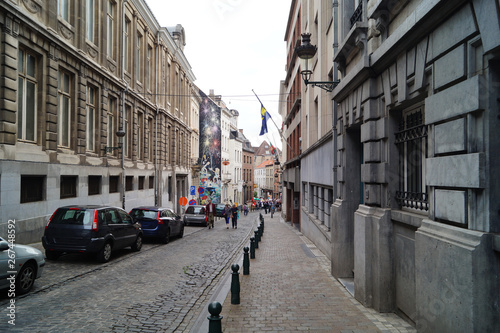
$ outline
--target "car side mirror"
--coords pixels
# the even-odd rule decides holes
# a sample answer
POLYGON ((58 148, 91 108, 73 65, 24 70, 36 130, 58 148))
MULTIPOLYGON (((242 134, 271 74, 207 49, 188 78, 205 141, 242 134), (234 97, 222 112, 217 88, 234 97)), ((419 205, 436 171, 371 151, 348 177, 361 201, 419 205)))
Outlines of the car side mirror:
POLYGON ((0 241, 0 251, 4 251, 8 249, 9 249, 9 243, 6 241, 0 241))

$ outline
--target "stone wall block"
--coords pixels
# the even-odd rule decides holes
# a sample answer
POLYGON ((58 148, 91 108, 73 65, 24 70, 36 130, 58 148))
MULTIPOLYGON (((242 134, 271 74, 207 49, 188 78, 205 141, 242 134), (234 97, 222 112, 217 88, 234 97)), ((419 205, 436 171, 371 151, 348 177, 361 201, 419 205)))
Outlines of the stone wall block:
POLYGON ((466 45, 462 44, 449 52, 442 57, 436 60, 434 68, 434 88, 438 89, 454 81, 464 77, 466 74, 466 67, 465 46, 466 45))
POLYGON ((469 154, 450 156, 431 158, 426 159, 426 181, 427 185, 432 186, 460 187, 463 188, 485 188, 485 157, 484 153, 475 153, 473 154, 469 154))
POLYGON ((8 77, 4 76, 0 78, 0 87, 11 90, 17 91, 18 87, 18 83, 17 78, 16 76, 12 77, 8 77))
POLYGON ((361 181, 367 183, 377 183, 381 184, 386 183, 386 176, 388 167, 387 163, 365 163, 361 165, 361 181))
POLYGON ((492 235, 484 233, 456 227, 424 219, 421 226, 415 235, 415 249, 416 295, 417 315, 416 324, 418 332, 500 332, 499 293, 490 291, 498 289, 498 279, 499 275, 498 256, 493 250, 492 235))
POLYGON ((463 115, 478 110, 484 110, 487 100, 481 97, 485 94, 480 91, 485 88, 484 77, 480 75, 476 75, 469 79, 433 95, 425 99, 425 107, 426 111, 425 118, 425 124, 427 125, 463 115))
POLYGON ((382 139, 386 137, 386 126, 385 122, 386 122, 385 118, 381 118, 383 119, 368 121, 361 125, 361 142, 373 141, 382 139))
POLYGON ((363 154, 364 161, 365 163, 374 162, 380 162, 381 160, 381 141, 369 141, 371 142, 366 142, 362 145, 364 145, 363 154))
POLYGON ((368 99, 363 105, 364 110, 363 113, 363 117, 365 121, 370 120, 372 120, 380 118, 380 114, 381 114, 379 106, 379 103, 377 99, 368 99))
POLYGON ((447 153, 456 152, 461 152, 466 150, 466 134, 465 119, 461 118, 456 120, 449 122, 441 124, 435 126, 434 131, 434 150, 436 155, 447 153))
POLYGON ((466 224, 467 220, 467 191, 462 191, 446 190, 436 189, 434 194, 435 204, 435 216, 436 218, 461 224, 466 224))

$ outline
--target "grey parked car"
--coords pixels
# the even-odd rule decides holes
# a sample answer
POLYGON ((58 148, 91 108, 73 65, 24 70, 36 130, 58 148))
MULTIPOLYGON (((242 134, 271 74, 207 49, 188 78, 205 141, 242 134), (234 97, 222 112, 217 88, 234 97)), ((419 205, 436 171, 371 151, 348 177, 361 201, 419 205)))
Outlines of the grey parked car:
POLYGON ((55 211, 46 227, 42 241, 47 259, 54 260, 64 253, 88 253, 96 256, 97 260, 101 262, 109 261, 112 251, 130 246, 135 251, 139 251, 142 246, 143 232, 139 224, 134 222, 130 215, 121 208, 105 206, 68 206, 59 208, 55 211))
POLYGON ((184 217, 184 225, 201 225, 206 227, 208 224, 207 219, 205 215, 205 206, 201 205, 190 205, 192 206, 188 206, 185 212, 184 217))
POLYGON ((30 291, 36 279, 40 277, 42 273, 45 264, 45 260, 42 252, 35 248, 24 245, 16 244, 11 248, 6 240, 0 237, 0 289, 4 289, 9 288, 8 293, 9 297, 12 297, 24 294, 30 291))

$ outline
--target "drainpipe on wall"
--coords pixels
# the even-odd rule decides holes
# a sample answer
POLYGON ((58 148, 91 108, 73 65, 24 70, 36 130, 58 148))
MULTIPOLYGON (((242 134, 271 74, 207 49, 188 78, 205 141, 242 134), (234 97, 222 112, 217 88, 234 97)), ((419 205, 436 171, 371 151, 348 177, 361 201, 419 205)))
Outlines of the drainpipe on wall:
POLYGON ((157 55, 156 59, 155 80, 155 102, 156 106, 155 127, 155 149, 154 172, 154 194, 155 206, 161 206, 159 203, 158 187, 159 183, 158 160, 158 120, 159 114, 158 91, 158 75, 160 67, 159 63, 160 51, 160 36, 159 38, 160 30, 157 33, 157 49, 156 51, 157 55))
MULTIPOLYGON (((333 106, 332 110, 333 114, 332 128, 333 138, 333 201, 335 201, 337 197, 337 152, 337 103, 333 100, 333 106)), ((333 0, 333 27, 334 31, 333 38, 333 56, 335 57, 338 51, 338 0, 333 0)), ((333 80, 334 82, 338 80, 338 75, 337 64, 335 61, 333 64, 333 80)))
MULTIPOLYGON (((125 4, 129 0, 124 0, 122 4, 122 64, 122 81, 125 81, 125 38, 125 4)), ((122 195, 122 208, 125 209, 125 183, 126 179, 125 175, 124 156, 123 144, 124 136, 122 138, 121 160, 122 176, 121 197, 122 195)), ((128 90, 128 82, 125 82, 126 88, 122 92, 122 123, 121 130, 126 136, 125 121, 125 94, 128 90)))

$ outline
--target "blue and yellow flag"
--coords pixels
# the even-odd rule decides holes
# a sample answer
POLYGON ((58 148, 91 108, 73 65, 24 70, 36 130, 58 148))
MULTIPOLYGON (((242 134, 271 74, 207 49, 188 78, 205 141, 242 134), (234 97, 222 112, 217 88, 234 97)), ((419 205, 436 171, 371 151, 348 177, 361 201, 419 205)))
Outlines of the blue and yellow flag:
POLYGON ((272 117, 270 115, 261 103, 261 114, 262 124, 261 131, 259 135, 263 135, 268 132, 267 125, 267 120, 272 117))

